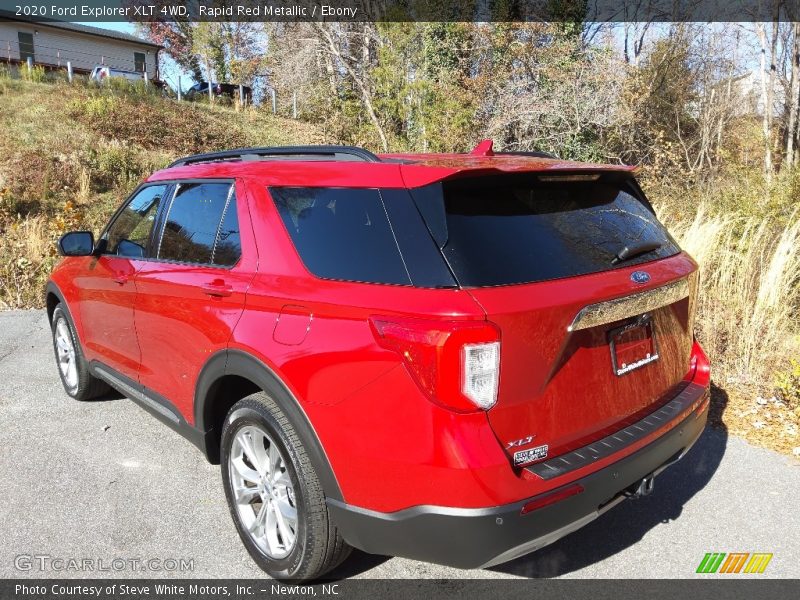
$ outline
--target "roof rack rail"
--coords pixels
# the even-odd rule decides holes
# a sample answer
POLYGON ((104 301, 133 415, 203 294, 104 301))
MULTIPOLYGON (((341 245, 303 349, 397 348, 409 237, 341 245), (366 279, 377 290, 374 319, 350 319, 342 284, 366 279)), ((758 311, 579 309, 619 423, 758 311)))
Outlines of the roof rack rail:
POLYGON ((365 149, 352 146, 326 145, 306 145, 298 146, 261 147, 244 148, 193 155, 178 159, 169 165, 170 168, 205 162, 210 162, 230 160, 259 160, 272 158, 276 159, 349 161, 382 162, 379 157, 365 149))

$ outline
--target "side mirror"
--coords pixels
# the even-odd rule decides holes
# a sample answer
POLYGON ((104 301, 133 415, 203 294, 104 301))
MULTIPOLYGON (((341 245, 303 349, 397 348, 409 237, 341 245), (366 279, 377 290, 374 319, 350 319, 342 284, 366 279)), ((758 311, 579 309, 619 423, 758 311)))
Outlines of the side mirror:
POLYGON ((60 254, 64 256, 89 256, 93 254, 94 250, 94 242, 93 233, 88 231, 76 231, 64 234, 58 241, 58 249, 60 254))

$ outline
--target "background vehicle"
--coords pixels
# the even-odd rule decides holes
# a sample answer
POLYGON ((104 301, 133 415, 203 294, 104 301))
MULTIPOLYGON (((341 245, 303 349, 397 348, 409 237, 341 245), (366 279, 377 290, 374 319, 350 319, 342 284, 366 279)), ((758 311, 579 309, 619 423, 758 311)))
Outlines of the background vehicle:
POLYGON ((240 537, 257 563, 275 578, 315 578, 346 558, 349 547, 469 568, 504 562, 544 546, 591 521, 626 498, 651 493, 655 475, 686 454, 706 425, 710 364, 692 334, 698 268, 661 226, 628 167, 573 163, 541 155, 494 154, 487 141, 468 155, 377 155, 352 147, 251 148, 187 157, 150 177, 117 212, 96 243, 91 232, 66 233, 58 244, 66 258, 54 272, 46 295, 60 375, 68 395, 86 400, 112 385, 190 439, 214 462, 220 462, 227 499, 240 537))
MULTIPOLYGON (((223 96, 232 99, 238 98, 239 92, 239 85, 228 83, 212 83, 212 91, 215 97, 223 96)), ((193 85, 185 94, 186 98, 190 100, 206 97, 208 96, 208 82, 200 82, 193 85)), ((252 88, 248 86, 242 86, 245 101, 250 102, 252 99, 252 88)))
POLYGON ((110 67, 98 65, 94 67, 90 74, 90 80, 100 83, 111 77, 124 78, 133 81, 140 81, 145 79, 144 73, 110 68, 110 67))

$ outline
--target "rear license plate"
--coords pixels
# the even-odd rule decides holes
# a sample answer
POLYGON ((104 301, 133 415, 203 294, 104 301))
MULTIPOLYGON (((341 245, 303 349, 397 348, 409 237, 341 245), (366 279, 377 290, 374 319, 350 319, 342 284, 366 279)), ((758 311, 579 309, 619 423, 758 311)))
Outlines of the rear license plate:
POLYGON ((634 322, 609 332, 609 340, 613 371, 618 376, 622 376, 657 360, 659 356, 652 319, 649 315, 645 315, 634 322))

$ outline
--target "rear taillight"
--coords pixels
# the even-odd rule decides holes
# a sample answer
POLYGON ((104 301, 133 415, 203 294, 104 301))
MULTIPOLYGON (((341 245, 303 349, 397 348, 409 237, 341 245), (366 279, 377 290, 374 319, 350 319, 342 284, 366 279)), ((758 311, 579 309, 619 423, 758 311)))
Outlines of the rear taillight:
POLYGON ((431 400, 453 410, 465 412, 491 408, 496 403, 499 377, 500 337, 499 330, 494 324, 484 321, 436 321, 416 319, 373 317, 371 321, 376 339, 380 345, 399 354, 420 387, 431 400))
POLYGON ((499 358, 500 346, 499 341, 479 344, 466 344, 462 349, 462 383, 461 392, 480 408, 487 409, 492 407, 496 401, 499 378, 499 358))
POLYGON ((711 377, 710 370, 710 361, 697 340, 694 340, 690 358, 690 365, 689 378, 695 383, 702 386, 708 386, 711 377))

